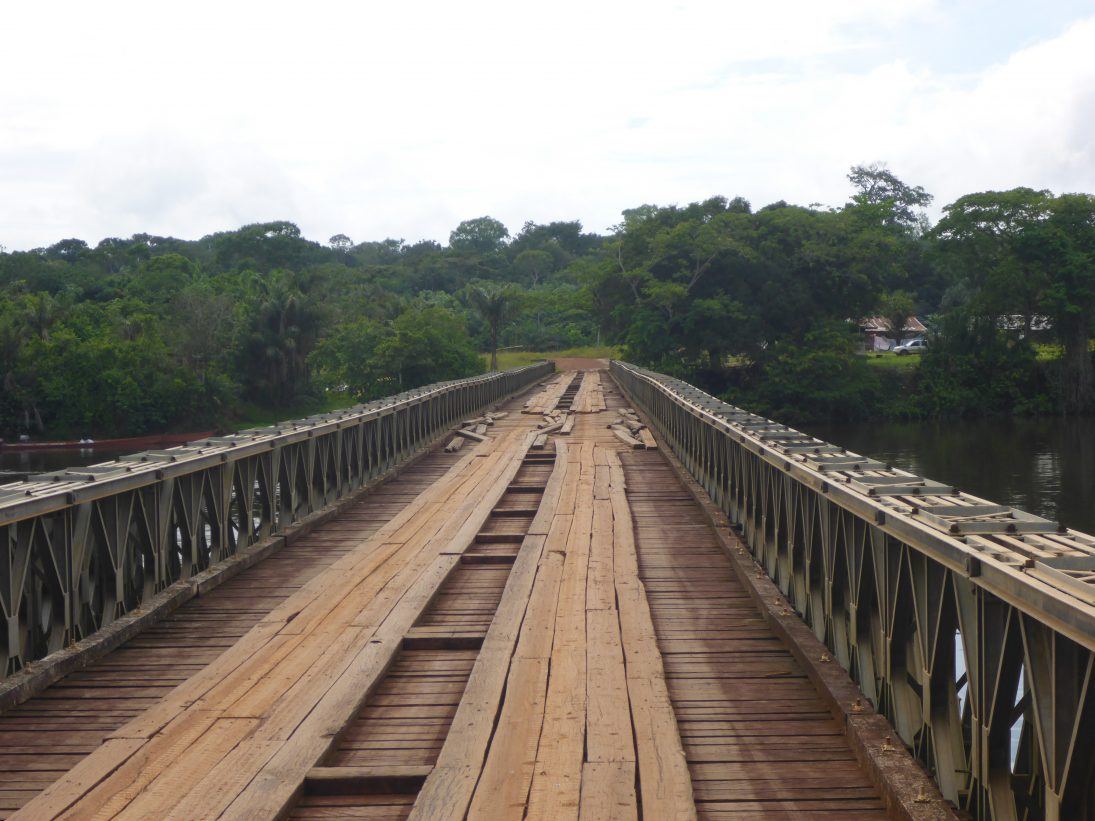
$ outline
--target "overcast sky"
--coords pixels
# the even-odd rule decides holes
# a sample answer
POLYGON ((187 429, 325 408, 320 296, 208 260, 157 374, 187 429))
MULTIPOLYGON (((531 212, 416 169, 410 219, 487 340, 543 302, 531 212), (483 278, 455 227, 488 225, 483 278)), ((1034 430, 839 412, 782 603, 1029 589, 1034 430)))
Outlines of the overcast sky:
POLYGON ((771 3, 565 0, 537 4, 478 0, 377 2, 43 2, 6 3, 0 52, 0 245, 21 250, 76 236, 90 241, 145 232, 191 238, 253 222, 288 218, 315 240, 343 231, 357 241, 389 237, 444 240, 459 220, 490 214, 516 232, 525 220, 580 219, 588 230, 602 231, 619 221, 620 210, 645 203, 684 203, 717 194, 745 196, 757 207, 775 200, 838 205, 847 199, 846 169, 856 162, 884 161, 904 180, 927 187, 941 206, 966 192, 1026 185, 1062 191, 1095 191, 1095 2, 1012 0, 785 0, 771 3))

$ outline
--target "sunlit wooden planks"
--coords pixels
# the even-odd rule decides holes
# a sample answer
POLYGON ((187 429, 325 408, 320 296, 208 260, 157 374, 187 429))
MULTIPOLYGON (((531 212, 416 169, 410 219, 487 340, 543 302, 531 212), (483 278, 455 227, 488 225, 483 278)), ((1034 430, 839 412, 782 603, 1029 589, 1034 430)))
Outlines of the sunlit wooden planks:
POLYGON ((595 413, 605 410, 606 406, 601 381, 600 371, 587 371, 582 374, 582 380, 571 406, 572 411, 579 413, 595 413))
POLYGON ((560 399, 575 377, 575 371, 566 371, 556 375, 544 385, 542 389, 531 397, 525 404, 523 414, 545 414, 555 409, 560 399))
MULTIPOLYGON (((637 818, 636 770, 647 817, 693 818, 690 781, 667 692, 661 678, 660 659, 639 580, 621 470, 611 442, 604 441, 599 428, 587 426, 587 438, 569 447, 566 477, 521 628, 521 637, 512 659, 498 721, 470 807, 469 818, 637 818)), ((452 779, 472 780, 471 772, 460 773, 433 773, 415 815, 426 819, 439 810, 438 795, 452 796, 452 779)), ((460 817, 456 810, 437 817, 460 817)))
MULTIPOLYGON (((513 659, 519 639, 524 642, 523 652, 536 656, 539 651, 530 631, 522 632, 528 610, 534 606, 529 624, 537 623, 557 597, 558 573, 539 573, 548 542, 554 551, 569 531, 569 518, 556 516, 569 468, 566 445, 557 442, 555 463, 538 509, 521 546, 452 725, 433 770, 423 786, 411 816, 418 819, 464 818, 493 737, 498 744, 511 743, 518 749, 521 739, 533 736, 529 724, 540 721, 539 709, 520 710, 518 698, 511 696, 504 720, 498 717, 504 691, 542 694, 541 681, 547 676, 540 658, 513 659)), ((507 806, 523 807, 527 783, 519 790, 519 782, 507 783, 503 777, 496 784, 496 793, 513 787, 507 806)), ((557 570, 562 562, 557 558, 547 563, 557 570)))
POLYGON ((500 492, 518 467, 529 440, 525 432, 513 431, 500 436, 491 446, 474 450, 366 543, 295 594, 223 656, 158 705, 115 733, 117 744, 106 744, 25 809, 26 818, 55 815, 83 801, 122 813, 142 795, 139 815, 168 817, 175 807, 186 806, 191 813, 215 814, 238 806, 241 815, 284 803, 282 791, 246 793, 267 766, 282 781, 315 765, 316 736, 325 734, 332 723, 345 722, 375 677, 446 573, 445 568, 468 543, 489 511, 491 493, 500 492), (208 750, 201 767, 216 764, 210 773, 181 765, 192 746, 208 750), (258 719, 252 726, 230 725, 240 736, 233 745, 220 741, 228 732, 221 722, 241 718, 258 719), (172 790, 161 790, 155 782, 170 778, 172 790))
POLYGON ((627 672, 628 693, 636 742, 640 784, 644 814, 654 818, 695 818, 696 814, 690 777, 675 718, 665 682, 663 667, 644 586, 640 579, 630 507, 627 500, 624 473, 615 451, 610 455, 611 498, 616 526, 614 530, 614 574, 627 672))
POLYGON ((338 516, 216 588, 184 604, 178 611, 131 639, 100 660, 61 679, 34 698, 0 715, 0 773, 10 776, 0 782, 0 815, 7 815, 27 803, 93 751, 112 733, 158 702, 160 698, 207 666, 313 577, 358 546, 431 485, 444 476, 458 457, 435 452, 372 492, 338 516))

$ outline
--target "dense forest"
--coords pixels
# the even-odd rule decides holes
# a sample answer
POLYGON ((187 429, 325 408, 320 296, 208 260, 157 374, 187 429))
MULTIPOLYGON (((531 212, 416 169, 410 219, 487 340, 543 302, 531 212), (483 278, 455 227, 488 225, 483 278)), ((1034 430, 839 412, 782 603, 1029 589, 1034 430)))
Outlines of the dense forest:
POLYGON ((969 194, 946 206, 933 226, 924 214, 932 196, 877 165, 852 168, 849 202, 835 209, 776 202, 756 210, 743 198, 716 197, 682 207, 645 205, 627 211, 608 235, 587 234, 579 222, 527 223, 514 235, 490 216, 461 222, 446 244, 390 239, 357 243, 343 233, 315 243, 289 222, 256 224, 191 241, 143 234, 88 243, 68 238, 47 248, 0 253, 0 436, 98 436, 236 426, 390 394, 404 388, 481 372, 499 347, 541 352, 588 345, 614 345, 626 359, 681 376, 732 400, 792 422, 813 418, 1091 412, 1095 406, 1091 337, 1095 328, 1095 197, 1027 189, 969 194), (866 355, 858 319, 883 315, 897 328, 915 314, 928 325, 931 346, 921 358, 866 355))

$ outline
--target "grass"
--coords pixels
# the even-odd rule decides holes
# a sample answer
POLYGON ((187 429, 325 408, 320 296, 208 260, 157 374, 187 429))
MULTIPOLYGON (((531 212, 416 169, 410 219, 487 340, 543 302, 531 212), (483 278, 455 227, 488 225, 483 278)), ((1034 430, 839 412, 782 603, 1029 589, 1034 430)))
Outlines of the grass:
MULTIPOLYGON (((890 367, 898 369, 912 369, 919 360, 919 355, 898 356, 891 351, 885 352, 872 352, 868 354, 868 363, 878 367, 890 367)), ((1038 362, 1049 362, 1061 360, 1064 350, 1062 345, 1053 343, 1032 343, 1038 362)), ((1095 353, 1095 340, 1091 341, 1091 350, 1095 353)))
MULTIPOLYGON (((620 357, 620 349, 612 346, 585 346, 560 351, 540 352, 511 350, 498 352, 498 368, 502 370, 523 366, 545 359, 568 358, 603 358, 608 359, 620 357)), ((489 367, 490 353, 483 355, 485 365, 489 367)))
POLYGON ((1060 359, 1063 355, 1063 346, 1058 344, 1046 343, 1035 343, 1034 347, 1038 361, 1043 362, 1054 361, 1060 359))
POLYGON ((331 393, 320 399, 303 400, 283 407, 267 408, 249 404, 242 405, 228 424, 231 429, 236 430, 273 425, 280 422, 303 418, 311 415, 328 412, 351 406, 357 403, 353 398, 343 394, 331 393))
POLYGON ((897 370, 912 370, 919 364, 920 358, 918 354, 900 355, 896 354, 891 351, 881 351, 879 352, 872 352, 867 354, 867 361, 869 365, 880 368, 887 368, 897 370))

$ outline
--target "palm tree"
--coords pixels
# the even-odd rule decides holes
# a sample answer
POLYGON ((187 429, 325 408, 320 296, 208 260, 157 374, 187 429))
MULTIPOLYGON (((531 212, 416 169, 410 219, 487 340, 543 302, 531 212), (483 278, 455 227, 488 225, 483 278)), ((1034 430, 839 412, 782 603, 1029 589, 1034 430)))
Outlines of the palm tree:
POLYGON ((28 332, 44 341, 48 341, 51 327, 60 319, 62 306, 47 292, 28 294, 25 299, 23 321, 28 332))
POLYGON ((252 367, 261 373, 261 380, 269 398, 276 403, 286 403, 293 400, 308 380, 307 358, 316 341, 320 318, 309 296, 298 287, 297 280, 291 272, 276 271, 268 277, 256 282, 258 293, 253 315, 249 351, 252 367))
POLYGON ((518 304, 518 291, 510 285, 499 285, 492 283, 478 283, 467 286, 465 299, 489 327, 491 360, 489 365, 492 371, 498 370, 497 354, 500 331, 504 324, 516 311, 518 304))

